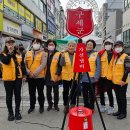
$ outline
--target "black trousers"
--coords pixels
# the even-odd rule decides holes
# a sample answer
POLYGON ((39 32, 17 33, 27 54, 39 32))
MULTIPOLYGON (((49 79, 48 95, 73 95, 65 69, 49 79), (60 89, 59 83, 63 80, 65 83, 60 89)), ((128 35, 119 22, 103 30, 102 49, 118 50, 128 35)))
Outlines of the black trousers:
POLYGON ((121 114, 125 114, 126 116, 127 112, 127 101, 126 96, 127 88, 128 84, 125 85, 121 87, 122 86, 118 85, 114 84, 114 88, 116 96, 118 108, 118 112, 121 114))
POLYGON ((45 99, 43 91, 44 89, 44 79, 42 78, 35 78, 37 79, 32 78, 28 78, 28 85, 29 89, 30 101, 30 108, 35 108, 36 100, 36 88, 38 93, 38 99, 39 105, 42 109, 44 107, 44 103, 45 99))
POLYGON ((92 89, 89 83, 83 82, 82 84, 82 88, 84 103, 84 107, 91 108, 89 109, 94 109, 94 105, 95 99, 94 95, 95 93, 95 83, 92 83, 93 91, 94 89, 94 93, 93 95, 92 89))
POLYGON ((105 95, 104 97, 105 90, 105 88, 108 96, 109 101, 109 105, 110 107, 114 107, 114 102, 112 88, 113 90, 113 86, 112 81, 109 80, 104 78, 100 78, 99 81, 98 85, 100 97, 100 101, 101 105, 104 105, 105 107, 105 95))
POLYGON ((53 87, 54 99, 54 106, 57 106, 59 101, 59 86, 57 85, 48 85, 46 86, 47 90, 46 92, 47 96, 48 105, 53 105, 52 96, 52 89, 53 87))
POLYGON ((19 113, 20 109, 21 97, 21 91, 22 79, 17 79, 14 81, 4 81, 4 85, 6 93, 6 103, 8 110, 9 114, 13 114, 13 110, 12 103, 13 94, 14 92, 15 100, 15 113, 19 113))
MULTIPOLYGON (((71 88, 72 80, 70 81, 63 80, 63 98, 64 106, 66 106, 68 102, 68 100, 69 92, 71 88)), ((76 105, 76 99, 77 91, 76 93, 77 85, 76 80, 74 83, 74 86, 72 90, 71 101, 70 103, 73 105, 76 105)))

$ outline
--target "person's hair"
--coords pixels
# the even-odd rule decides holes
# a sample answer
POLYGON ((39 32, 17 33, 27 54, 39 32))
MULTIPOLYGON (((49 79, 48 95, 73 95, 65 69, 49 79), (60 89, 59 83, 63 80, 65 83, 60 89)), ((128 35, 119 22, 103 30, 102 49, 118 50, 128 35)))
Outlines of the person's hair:
POLYGON ((39 38, 34 38, 32 41, 32 45, 35 40, 37 40, 35 41, 39 43, 42 44, 42 40, 38 39, 39 38))
POLYGON ((93 50, 96 46, 96 42, 92 39, 90 39, 86 41, 86 45, 89 43, 87 42, 92 42, 93 44, 93 50))
POLYGON ((56 49, 57 44, 55 40, 49 39, 48 38, 46 45, 47 47, 49 43, 52 42, 54 43, 56 49))
POLYGON ((72 40, 71 39, 68 43, 68 45, 71 44, 76 45, 76 42, 72 40))
MULTIPOLYGON (((6 45, 5 45, 4 49, 2 53, 6 53, 6 55, 9 51, 6 45)), ((16 53, 17 48, 18 47, 14 46, 14 52, 16 53)))
POLYGON ((3 52, 4 53, 6 53, 6 55, 9 51, 6 45, 5 46, 3 52))
POLYGON ((123 48, 124 44, 122 41, 116 41, 114 45, 114 47, 117 45, 121 45, 123 48))

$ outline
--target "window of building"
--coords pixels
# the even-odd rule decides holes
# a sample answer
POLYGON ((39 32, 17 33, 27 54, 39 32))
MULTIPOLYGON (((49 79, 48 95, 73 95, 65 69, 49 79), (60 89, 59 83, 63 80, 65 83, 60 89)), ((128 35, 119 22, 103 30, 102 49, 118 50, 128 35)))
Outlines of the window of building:
POLYGON ((43 2, 40 0, 39 2, 40 6, 40 9, 43 13, 43 2))
POLYGON ((46 13, 46 6, 43 2, 43 11, 45 15, 46 13))
POLYGON ((123 33, 123 40, 125 44, 130 44, 130 29, 124 32, 123 33))
POLYGON ((123 40, 125 44, 126 42, 126 32, 127 31, 123 32, 123 40))
POLYGON ((127 30, 126 33, 126 43, 129 43, 129 30, 127 30))

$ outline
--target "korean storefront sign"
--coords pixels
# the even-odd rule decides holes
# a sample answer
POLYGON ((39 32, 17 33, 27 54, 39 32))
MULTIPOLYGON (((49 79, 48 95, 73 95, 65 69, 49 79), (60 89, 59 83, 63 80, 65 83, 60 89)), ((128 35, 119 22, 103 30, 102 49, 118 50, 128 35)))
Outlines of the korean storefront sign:
POLYGON ((6 19, 4 19, 3 24, 3 30, 5 33, 12 34, 17 36, 21 36, 21 26, 18 24, 13 22, 6 19))

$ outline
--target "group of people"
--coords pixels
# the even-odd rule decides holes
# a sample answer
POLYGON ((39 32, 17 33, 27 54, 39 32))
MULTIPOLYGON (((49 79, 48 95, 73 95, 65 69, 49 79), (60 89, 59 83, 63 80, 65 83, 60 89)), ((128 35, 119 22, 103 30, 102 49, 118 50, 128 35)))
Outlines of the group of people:
MULTIPOLYGON (((72 88, 72 83, 74 75, 73 69, 74 67, 76 43, 76 41, 69 41, 67 50, 60 52, 56 49, 57 45, 54 40, 49 39, 46 44, 46 49, 43 48, 41 40, 36 38, 32 39, 31 49, 24 54, 16 49, 15 44, 15 39, 12 37, 7 37, 5 40, 5 46, 4 50, 0 55, 0 60, 2 64, 2 80, 4 81, 4 85, 6 93, 6 102, 8 110, 8 120, 13 121, 14 119, 19 120, 23 119, 20 113, 21 92, 22 82, 27 80, 30 100, 30 107, 28 111, 28 115, 29 114, 34 111, 36 102, 36 89, 38 93, 39 110, 40 114, 44 112, 44 105, 45 101, 44 92, 44 87, 46 84, 46 95, 48 103, 47 112, 54 108, 57 112, 60 110, 58 105, 59 99, 59 84, 63 84, 63 98, 64 112, 66 112, 68 100, 69 93, 71 88, 72 93, 71 96, 70 108, 74 107, 76 104, 77 89, 78 85, 77 81, 79 76, 77 74, 72 88), (15 113, 13 112, 12 102, 13 92, 15 96, 15 113), (54 102, 52 95, 52 88, 54 95, 54 102)), ((106 109, 105 104, 105 98, 104 94, 106 90, 108 95, 109 103, 108 114, 113 114, 113 116, 117 116, 117 119, 124 119, 127 115, 127 102, 126 95, 128 83, 128 73, 129 67, 127 63, 128 56, 123 52, 124 44, 121 40, 114 43, 111 39, 104 40, 103 45, 104 49, 99 52, 95 51, 96 43, 95 41, 90 39, 86 43, 86 52, 88 56, 90 66, 90 70, 89 74, 94 92, 97 84, 100 97, 100 103, 101 101, 100 110, 101 112, 105 112, 106 109), (114 89, 116 95, 118 110, 116 113, 113 113, 114 103, 112 90, 114 89)), ((84 107, 90 108, 94 112, 94 107, 95 97, 90 86, 91 86, 88 77, 86 73, 82 73, 80 84, 82 84, 82 90, 84 102, 84 107)))

